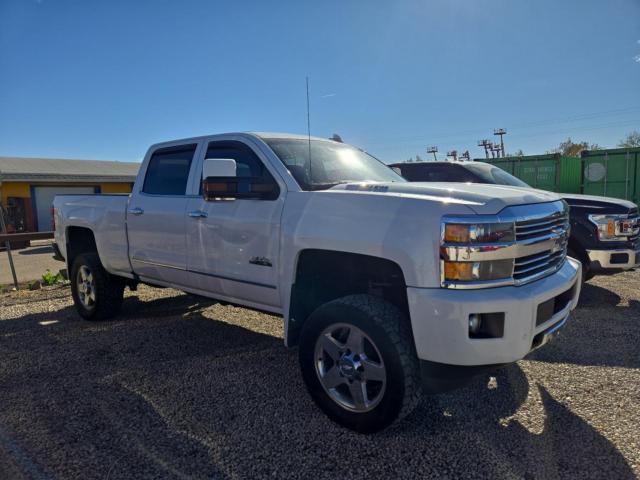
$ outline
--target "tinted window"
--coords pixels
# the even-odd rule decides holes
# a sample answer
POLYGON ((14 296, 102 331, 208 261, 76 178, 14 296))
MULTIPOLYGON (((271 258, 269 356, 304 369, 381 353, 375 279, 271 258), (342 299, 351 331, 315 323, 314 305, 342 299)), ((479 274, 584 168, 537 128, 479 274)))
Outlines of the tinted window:
POLYGON ((252 177, 271 177, 261 161, 249 146, 241 142, 233 141, 222 141, 218 142, 211 142, 208 147, 205 159, 234 159, 236 162, 236 176, 241 178, 252 177))
POLYGON ((192 160, 197 146, 194 144, 158 149, 153 153, 148 165, 142 192, 150 194, 163 195, 185 195, 188 177, 192 160))
POLYGON ((291 173, 303 190, 324 190, 341 183, 358 182, 403 182, 406 181, 389 167, 372 156, 361 150, 348 145, 330 141, 287 138, 264 138, 266 142, 291 173))
POLYGON ((481 179, 477 182, 521 187, 530 187, 528 184, 517 178, 505 171, 497 167, 485 164, 470 164, 466 167, 474 173, 481 179))
POLYGON ((440 165, 432 164, 424 164, 420 165, 412 165, 400 166, 403 176, 408 180, 414 182, 473 182, 473 177, 458 165, 444 164, 440 165))

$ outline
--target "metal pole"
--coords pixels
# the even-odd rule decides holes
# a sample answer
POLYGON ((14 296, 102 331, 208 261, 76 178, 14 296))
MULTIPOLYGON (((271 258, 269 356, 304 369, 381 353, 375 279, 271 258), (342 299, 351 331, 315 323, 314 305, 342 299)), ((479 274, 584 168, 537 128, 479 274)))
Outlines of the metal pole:
MULTIPOLYGON (((7 252, 10 267, 12 274, 13 279, 16 290, 20 289, 19 288, 18 282, 12 256, 10 242, 6 239, 5 245, 7 252)), ((0 228, 2 233, 6 234, 7 232, 6 226, 4 218, 4 208, 0 205, 0 228)))
POLYGON ((628 150, 625 156, 626 160, 626 164, 625 183, 625 200, 629 200, 628 196, 629 178, 629 159, 630 155, 628 150))

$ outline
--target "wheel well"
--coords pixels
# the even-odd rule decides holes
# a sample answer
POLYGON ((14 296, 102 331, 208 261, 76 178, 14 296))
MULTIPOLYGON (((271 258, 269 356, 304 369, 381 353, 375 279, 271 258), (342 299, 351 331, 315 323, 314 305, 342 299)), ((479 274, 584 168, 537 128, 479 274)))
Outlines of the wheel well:
POLYGON ((301 252, 298 259, 295 280, 291 290, 290 309, 287 337, 287 343, 292 346, 297 344, 302 326, 311 313, 322 304, 347 295, 364 293, 382 298, 396 306, 409 318, 405 281, 401 268, 395 262, 382 258, 354 253, 309 249, 301 252))
POLYGON ((89 229, 81 227, 69 227, 66 234, 67 248, 67 259, 68 267, 71 267, 76 256, 83 253, 92 252, 97 252, 97 246, 93 232, 89 229))

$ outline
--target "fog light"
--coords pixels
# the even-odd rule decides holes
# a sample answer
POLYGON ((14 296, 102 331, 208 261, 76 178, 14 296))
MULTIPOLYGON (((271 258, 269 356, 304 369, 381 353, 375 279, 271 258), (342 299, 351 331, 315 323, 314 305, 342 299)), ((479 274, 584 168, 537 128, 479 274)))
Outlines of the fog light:
POLYGON ((481 327, 481 316, 478 314, 470 314, 469 317, 469 331, 470 335, 474 335, 478 333, 481 327))

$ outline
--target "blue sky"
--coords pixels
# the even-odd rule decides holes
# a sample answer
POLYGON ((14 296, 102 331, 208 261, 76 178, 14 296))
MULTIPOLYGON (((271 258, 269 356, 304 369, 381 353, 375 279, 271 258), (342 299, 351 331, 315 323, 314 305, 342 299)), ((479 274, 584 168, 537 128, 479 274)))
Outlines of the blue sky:
POLYGON ((482 156, 476 140, 491 136, 493 127, 507 127, 506 150, 541 154, 568 136, 613 147, 629 130, 640 129, 640 0, 596 0, 279 1, 130 1, 0 0, 0 155, 139 160, 151 142, 218 132, 255 130, 306 133, 305 75, 309 75, 311 86, 311 127, 313 135, 328 136, 335 132, 388 162, 424 154, 428 145, 438 145, 440 152, 455 148, 482 156))

